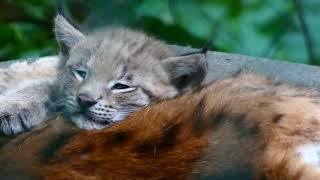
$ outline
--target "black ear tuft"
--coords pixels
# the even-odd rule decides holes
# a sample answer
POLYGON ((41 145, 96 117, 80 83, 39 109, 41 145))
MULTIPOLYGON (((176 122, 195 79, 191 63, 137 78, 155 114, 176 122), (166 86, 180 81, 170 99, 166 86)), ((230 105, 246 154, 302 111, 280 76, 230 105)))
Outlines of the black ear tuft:
POLYGON ((59 14, 55 17, 54 24, 54 30, 57 42, 58 42, 63 56, 68 56, 69 54, 69 50, 82 39, 86 36, 85 35, 75 28, 66 18, 59 14))
POLYGON ((201 50, 202 55, 203 54, 207 54, 208 50, 212 47, 213 43, 213 41, 211 38, 204 46, 201 50))
POLYGON ((213 44, 213 41, 211 40, 209 40, 203 47, 202 49, 194 51, 181 54, 180 56, 186 56, 194 54, 202 54, 206 55, 208 51, 209 51, 213 44))
POLYGON ((64 0, 57 0, 57 15, 59 15, 66 19, 75 29, 81 29, 78 27, 80 27, 78 23, 72 18, 71 17, 71 16, 65 3, 64 4, 64 0))
POLYGON ((65 10, 63 0, 58 0, 57 3, 57 14, 62 16, 65 17, 65 10))

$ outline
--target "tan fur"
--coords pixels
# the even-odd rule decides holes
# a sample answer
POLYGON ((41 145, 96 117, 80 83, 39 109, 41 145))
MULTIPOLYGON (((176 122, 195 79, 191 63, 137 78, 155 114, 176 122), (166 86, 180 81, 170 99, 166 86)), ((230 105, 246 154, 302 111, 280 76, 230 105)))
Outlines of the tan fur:
MULTIPOLYGON (((301 88, 296 88, 253 75, 240 74, 240 75, 216 82, 203 88, 174 99, 166 100, 142 109, 132 114, 122 122, 108 129, 85 132, 81 132, 65 142, 44 158, 33 158, 33 170, 28 173, 47 179, 189 179, 208 178, 215 179, 282 179, 292 180, 301 179, 320 179, 320 168, 304 162, 298 153, 297 148, 307 143, 320 143, 320 120, 319 93, 315 91, 301 88)), ((51 143, 41 143, 46 145, 35 152, 41 152, 51 146, 51 143)), ((27 138, 22 145, 29 143, 27 138)))

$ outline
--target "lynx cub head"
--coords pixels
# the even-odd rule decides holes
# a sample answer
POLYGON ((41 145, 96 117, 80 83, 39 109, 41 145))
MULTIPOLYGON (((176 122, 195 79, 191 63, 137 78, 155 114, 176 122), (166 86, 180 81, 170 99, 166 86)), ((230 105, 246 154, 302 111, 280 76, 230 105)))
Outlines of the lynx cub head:
POLYGON ((121 120, 129 114, 139 108, 147 105, 156 100, 171 98, 180 94, 200 84, 206 75, 207 63, 206 58, 204 53, 196 53, 178 56, 165 44, 155 39, 148 37, 144 34, 126 29, 118 28, 103 29, 88 35, 84 34, 71 25, 66 19, 59 15, 55 18, 55 34, 61 50, 61 61, 59 67, 59 73, 57 83, 56 99, 58 107, 66 116, 71 118, 80 128, 89 129, 96 129, 108 126, 116 122, 121 120))

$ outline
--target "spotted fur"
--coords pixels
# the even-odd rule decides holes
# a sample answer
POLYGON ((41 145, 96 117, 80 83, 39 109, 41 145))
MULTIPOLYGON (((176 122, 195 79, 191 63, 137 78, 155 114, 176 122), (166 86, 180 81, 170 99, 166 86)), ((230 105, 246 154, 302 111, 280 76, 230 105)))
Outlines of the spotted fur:
MULTIPOLYGON (((47 144, 48 138, 41 148, 33 151, 34 160, 28 163, 33 164, 33 171, 28 171, 34 176, 39 176, 46 179, 219 179, 302 180, 307 179, 315 180, 320 178, 319 154, 320 134, 320 106, 315 101, 320 99, 319 93, 311 89, 297 88, 249 74, 240 73, 239 75, 215 82, 202 88, 170 100, 165 100, 137 111, 118 124, 108 129, 84 132, 79 132, 57 146, 55 138, 47 144), (46 149, 51 149, 45 158, 38 155, 48 151, 46 149)), ((31 144, 26 140, 25 144, 31 144)))

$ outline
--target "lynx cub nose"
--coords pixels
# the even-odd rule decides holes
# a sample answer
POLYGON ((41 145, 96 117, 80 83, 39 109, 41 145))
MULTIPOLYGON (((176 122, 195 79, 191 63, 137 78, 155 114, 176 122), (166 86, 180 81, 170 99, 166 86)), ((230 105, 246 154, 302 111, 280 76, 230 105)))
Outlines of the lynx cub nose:
POLYGON ((96 101, 95 100, 91 98, 86 94, 81 93, 81 94, 78 95, 78 101, 81 107, 88 108, 96 104, 98 102, 96 101))

